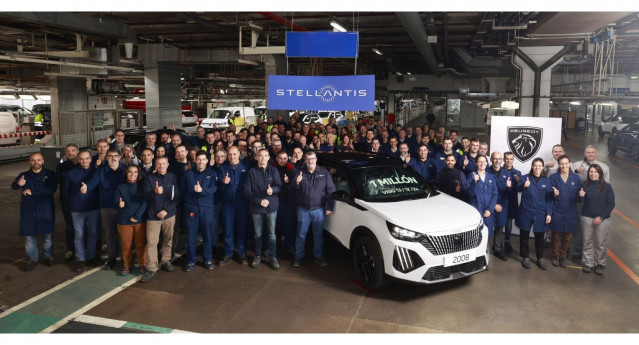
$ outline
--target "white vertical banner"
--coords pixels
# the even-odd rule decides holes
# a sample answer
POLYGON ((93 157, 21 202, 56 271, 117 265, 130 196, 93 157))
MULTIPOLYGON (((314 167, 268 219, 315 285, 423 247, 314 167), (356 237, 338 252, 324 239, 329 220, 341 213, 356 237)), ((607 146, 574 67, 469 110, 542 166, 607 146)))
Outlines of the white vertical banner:
POLYGON ((497 151, 503 154, 505 152, 513 152, 515 157, 514 167, 522 172, 522 175, 527 174, 530 170, 533 158, 541 157, 546 162, 552 158, 552 147, 557 144, 561 144, 561 131, 562 125, 561 118, 531 117, 497 116, 493 116, 491 124, 490 151, 497 151))
MULTIPOLYGON (((552 158, 552 147, 557 144, 561 144, 561 118, 498 116, 493 116, 491 121, 490 152, 498 151, 502 153, 510 151, 515 155, 514 167, 524 175, 529 173, 534 158, 540 157, 546 162, 552 158)), ((512 232, 514 234, 519 235, 519 229, 513 221, 512 232)))

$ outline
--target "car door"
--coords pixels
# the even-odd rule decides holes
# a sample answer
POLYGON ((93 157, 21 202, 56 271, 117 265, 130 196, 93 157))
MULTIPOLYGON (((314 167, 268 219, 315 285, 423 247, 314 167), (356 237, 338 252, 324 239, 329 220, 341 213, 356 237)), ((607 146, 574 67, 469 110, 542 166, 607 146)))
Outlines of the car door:
POLYGON ((335 166, 327 166, 325 167, 329 172, 334 182, 336 193, 341 197, 334 197, 335 203, 333 214, 327 217, 324 224, 324 228, 342 243, 344 246, 349 247, 350 235, 353 229, 352 218, 354 209, 352 199, 354 192, 352 182, 349 177, 347 171, 343 168, 335 166))

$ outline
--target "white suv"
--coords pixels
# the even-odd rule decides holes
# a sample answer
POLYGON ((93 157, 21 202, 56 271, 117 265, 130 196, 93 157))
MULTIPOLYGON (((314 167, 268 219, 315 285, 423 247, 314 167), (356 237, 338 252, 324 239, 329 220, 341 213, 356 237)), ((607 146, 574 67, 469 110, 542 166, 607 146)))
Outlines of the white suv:
POLYGON ((465 277, 488 269, 489 258, 487 250, 488 232, 478 211, 470 205, 431 188, 417 172, 406 167, 398 159, 374 154, 355 152, 330 154, 318 154, 318 163, 330 172, 336 188, 333 198, 336 202, 334 213, 326 218, 324 229, 351 252, 354 266, 358 278, 368 289, 376 289, 384 285, 387 277, 422 284, 432 284, 465 277))

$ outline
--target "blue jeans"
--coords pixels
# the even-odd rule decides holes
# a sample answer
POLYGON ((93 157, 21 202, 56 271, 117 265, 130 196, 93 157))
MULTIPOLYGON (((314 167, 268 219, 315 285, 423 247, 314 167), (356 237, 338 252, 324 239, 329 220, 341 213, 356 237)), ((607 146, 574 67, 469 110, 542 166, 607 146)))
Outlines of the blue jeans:
POLYGON ((297 231, 297 227, 296 210, 294 206, 290 204, 286 203, 280 203, 277 213, 277 227, 280 234, 284 236, 284 246, 286 250, 292 252, 294 251, 297 231))
POLYGON ((255 244, 255 252, 256 256, 262 256, 262 231, 265 219, 268 233, 268 243, 269 257, 276 257, 276 242, 277 240, 275 232, 275 225, 276 221, 277 211, 274 211, 263 214, 252 214, 252 219, 253 219, 255 235, 254 234, 255 244))
POLYGON ((78 261, 84 261, 93 259, 96 255, 96 248, 99 231, 99 209, 95 209, 87 212, 71 212, 75 233, 75 253, 78 261), (85 244, 85 236, 86 238, 86 247, 85 244))
MULTIPOLYGON (((34 261, 38 261, 39 257, 37 241, 37 236, 26 236, 25 246, 25 250, 30 260, 34 261)), ((52 257, 53 249, 53 234, 42 234, 43 240, 43 245, 44 259, 52 257)))
POLYGON ((249 215, 247 202, 230 202, 222 204, 222 212, 224 215, 224 224, 225 236, 224 240, 225 246, 225 255, 229 257, 229 258, 233 256, 234 248, 234 244, 237 244, 238 255, 242 256, 246 254, 246 250, 245 246, 247 225, 248 215, 249 215))
POLYGON ((202 245, 203 249, 203 260, 206 262, 212 260, 211 231, 210 227, 211 225, 211 216, 210 211, 207 211, 199 213, 194 213, 192 218, 190 211, 186 210, 184 212, 184 224, 186 228, 188 245, 187 254, 187 264, 194 264, 197 262, 196 247, 197 237, 198 231, 201 231, 203 241, 202 245))
POLYGON ((325 212, 323 208, 321 208, 310 210, 299 207, 297 209, 297 233, 295 249, 295 256, 300 259, 304 257, 305 247, 305 241, 309 226, 312 228, 314 244, 313 256, 317 259, 323 258, 323 227, 325 212))

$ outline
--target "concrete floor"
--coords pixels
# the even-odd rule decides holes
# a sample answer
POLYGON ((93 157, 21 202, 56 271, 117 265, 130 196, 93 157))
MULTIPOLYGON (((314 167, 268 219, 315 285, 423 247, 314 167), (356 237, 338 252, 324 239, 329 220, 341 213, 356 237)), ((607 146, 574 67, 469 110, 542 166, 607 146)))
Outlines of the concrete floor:
MULTIPOLYGON (((264 264, 257 270, 233 262, 208 272, 199 266, 191 273, 182 273, 183 259, 176 260, 176 270, 171 273, 160 271, 151 282, 132 284, 79 314, 175 330, 209 333, 456 333, 557 333, 639 333, 639 282, 632 279, 631 274, 639 275, 639 222, 637 176, 639 165, 622 152, 609 158, 604 141, 590 133, 572 132, 566 146, 567 152, 574 160, 582 158, 585 144, 595 144, 599 149, 599 159, 610 166, 612 183, 616 196, 617 210, 630 219, 625 219, 617 213, 612 216, 613 226, 609 249, 630 270, 630 276, 610 257, 604 276, 581 273, 581 262, 570 261, 567 270, 550 266, 550 250, 545 251, 549 270, 524 270, 514 253, 509 261, 491 260, 490 270, 463 280, 430 286, 418 286, 392 283, 385 290, 372 293, 361 288, 355 281, 348 254, 331 241, 326 241, 327 267, 318 267, 308 260, 299 268, 291 268, 289 259, 281 258, 282 270, 272 271, 264 264)), ((61 262, 64 249, 63 219, 58 209, 55 251, 59 264, 52 268, 39 264, 33 272, 23 272, 26 261, 22 239, 18 235, 19 193, 9 188, 16 175, 28 167, 27 161, 0 165, 0 225, 0 308, 8 309, 75 277, 72 263, 61 262)), ((74 322, 60 328, 56 332, 111 332, 103 326, 79 325, 74 322)), ((8 326, 8 318, 0 318, 0 330, 8 326)), ((517 254, 518 240, 513 243, 517 254)), ((91 275, 75 283, 81 284, 91 275)))

